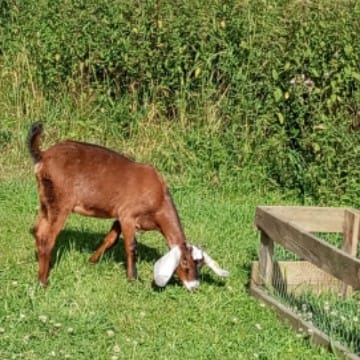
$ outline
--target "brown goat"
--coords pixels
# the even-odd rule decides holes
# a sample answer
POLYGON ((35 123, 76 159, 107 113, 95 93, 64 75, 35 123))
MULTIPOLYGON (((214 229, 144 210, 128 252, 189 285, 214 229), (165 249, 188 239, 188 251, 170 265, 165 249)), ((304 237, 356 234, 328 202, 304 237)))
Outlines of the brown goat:
POLYGON ((116 219, 101 245, 90 258, 90 262, 95 263, 118 239, 121 232, 123 233, 125 249, 127 259, 126 266, 128 279, 135 279, 137 275, 136 266, 136 251, 137 245, 135 235, 136 231, 159 230, 167 240, 170 251, 157 261, 154 272, 155 282, 158 286, 165 286, 175 271, 187 289, 191 290, 199 286, 199 269, 205 261, 219 276, 227 276, 227 272, 217 267, 215 262, 205 253, 196 247, 187 243, 179 217, 164 180, 152 166, 134 162, 115 152, 100 146, 80 142, 70 141, 61 142, 42 152, 39 146, 42 125, 38 123, 32 125, 28 137, 29 150, 34 162, 39 194, 40 206, 39 215, 34 230, 38 254, 39 268, 38 276, 40 283, 46 285, 48 281, 50 256, 57 237, 70 213, 74 212, 79 214, 101 218, 111 218, 116 219))

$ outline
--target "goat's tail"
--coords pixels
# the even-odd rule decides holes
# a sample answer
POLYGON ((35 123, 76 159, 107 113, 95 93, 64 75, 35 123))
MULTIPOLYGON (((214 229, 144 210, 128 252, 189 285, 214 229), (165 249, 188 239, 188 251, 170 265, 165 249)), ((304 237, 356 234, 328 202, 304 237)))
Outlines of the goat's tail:
POLYGON ((40 141, 40 137, 43 131, 43 126, 41 123, 37 122, 32 125, 29 131, 27 141, 28 148, 32 158, 35 164, 41 161, 42 156, 42 152, 40 149, 39 145, 40 141))

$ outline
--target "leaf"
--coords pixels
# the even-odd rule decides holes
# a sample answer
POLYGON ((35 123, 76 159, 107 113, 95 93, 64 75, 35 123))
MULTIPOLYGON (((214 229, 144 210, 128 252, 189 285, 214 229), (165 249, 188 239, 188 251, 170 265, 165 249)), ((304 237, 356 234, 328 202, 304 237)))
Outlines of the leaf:
POLYGON ((316 131, 317 130, 326 130, 327 128, 328 127, 324 124, 317 124, 319 125, 316 125, 312 128, 316 131))
POLYGON ((279 77, 277 72, 274 68, 272 71, 272 76, 273 80, 276 80, 274 81, 278 80, 279 77))
POLYGON ((247 43, 243 40, 242 40, 239 45, 240 48, 245 49, 249 49, 249 44, 247 43))
POLYGON ((195 70, 195 75, 194 73, 195 78, 198 78, 201 73, 201 68, 197 67, 195 70))
POLYGON ((311 67, 310 72, 313 76, 317 78, 320 77, 319 72, 316 70, 318 69, 312 68, 311 67))
POLYGON ((292 65, 288 62, 286 62, 284 66, 284 70, 289 70, 289 69, 291 66, 292 65))
POLYGON ((349 44, 345 46, 344 49, 345 55, 350 56, 351 56, 352 52, 353 54, 353 49, 351 45, 349 44))
POLYGON ((283 114, 279 112, 279 113, 276 114, 278 118, 280 124, 283 125, 284 123, 284 118, 283 114))
POLYGON ((360 82, 360 73, 358 73, 354 71, 353 70, 352 74, 351 74, 354 79, 360 82))
POLYGON ((278 102, 280 101, 283 95, 283 93, 281 89, 277 87, 274 91, 273 95, 274 94, 275 101, 278 102))
POLYGON ((314 153, 319 153, 321 149, 320 145, 317 143, 313 143, 312 146, 314 153))

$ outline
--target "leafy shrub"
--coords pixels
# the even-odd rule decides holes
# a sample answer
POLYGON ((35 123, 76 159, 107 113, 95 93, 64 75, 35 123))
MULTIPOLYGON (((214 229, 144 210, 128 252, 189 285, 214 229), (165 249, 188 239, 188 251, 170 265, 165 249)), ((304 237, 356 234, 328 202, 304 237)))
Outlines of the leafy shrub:
MULTIPOLYGON (((22 86, 31 80, 31 89, 36 88, 56 104, 61 96, 69 96, 78 107, 87 106, 99 114, 95 128, 128 137, 138 130, 144 118, 148 127, 167 120, 179 124, 177 140, 192 152, 194 174, 199 171, 213 178, 220 176, 235 182, 242 168, 255 168, 264 173, 267 183, 294 191, 303 202, 360 204, 359 166, 360 92, 360 44, 357 40, 360 29, 360 6, 357 0, 335 1, 263 1, 241 2, 233 0, 219 1, 174 1, 157 0, 133 2, 116 0, 80 0, 60 2, 2 0, 0 8, 0 22, 4 30, 0 35, 1 61, 4 67, 12 68, 21 53, 27 68, 27 79, 22 86), (107 121, 102 114, 109 115, 107 121)), ((183 158, 177 158, 178 164, 158 158, 170 172, 187 166, 189 158, 187 151, 183 158)))

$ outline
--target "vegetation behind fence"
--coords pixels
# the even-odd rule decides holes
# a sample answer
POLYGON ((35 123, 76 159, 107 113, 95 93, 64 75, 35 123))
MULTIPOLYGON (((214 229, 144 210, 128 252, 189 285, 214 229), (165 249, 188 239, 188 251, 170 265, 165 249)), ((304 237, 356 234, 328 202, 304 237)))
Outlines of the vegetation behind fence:
POLYGON ((141 147, 162 170, 175 175, 187 171, 197 180, 236 187, 236 183, 244 172, 262 186, 276 186, 292 191, 305 203, 348 204, 357 208, 360 203, 359 167, 360 143, 360 3, 355 0, 330 2, 325 0, 307 1, 165 1, 76 0, 59 2, 2 0, 0 4, 0 107, 1 113, 0 146, 3 153, 21 152, 24 135, 31 121, 41 118, 61 131, 62 135, 90 139, 95 133, 97 141, 114 143, 115 139, 130 139, 138 136, 141 147))

